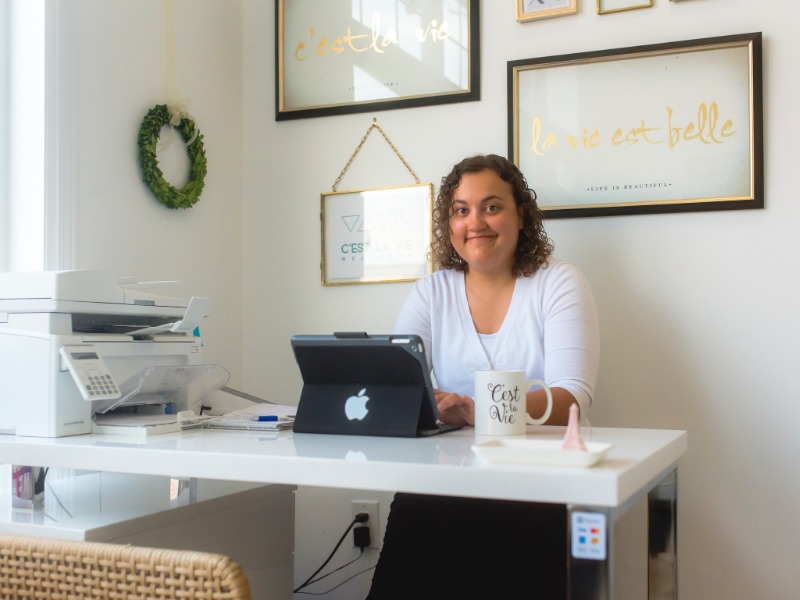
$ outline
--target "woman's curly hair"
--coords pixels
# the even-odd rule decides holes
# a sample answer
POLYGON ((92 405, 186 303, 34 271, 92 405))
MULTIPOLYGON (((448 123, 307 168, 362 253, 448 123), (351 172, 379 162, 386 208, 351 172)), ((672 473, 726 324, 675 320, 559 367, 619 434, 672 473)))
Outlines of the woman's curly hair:
POLYGON ((554 245, 545 232, 543 225, 543 215, 536 202, 536 194, 528 185, 523 174, 512 162, 498 155, 491 154, 468 157, 456 164, 448 175, 443 177, 433 210, 433 239, 430 250, 430 257, 435 269, 453 269, 459 271, 465 271, 468 265, 455 250, 451 242, 451 235, 449 222, 453 209, 452 204, 455 190, 459 185, 464 174, 488 170, 494 171, 501 179, 511 185, 517 208, 522 206, 523 222, 515 255, 513 274, 517 277, 530 275, 547 264, 548 257, 553 253, 554 245))

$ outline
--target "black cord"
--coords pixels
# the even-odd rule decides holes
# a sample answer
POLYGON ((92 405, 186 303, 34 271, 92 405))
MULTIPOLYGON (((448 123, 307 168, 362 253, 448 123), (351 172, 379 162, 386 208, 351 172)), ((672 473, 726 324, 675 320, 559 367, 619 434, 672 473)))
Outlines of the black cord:
POLYGON ((357 561, 362 558, 364 553, 364 549, 361 549, 359 556, 325 574, 318 577, 308 582, 308 586, 314 584, 324 579, 346 567, 357 561))
POLYGON ((315 592, 301 591, 297 593, 311 595, 316 595, 320 596, 325 595, 338 588, 355 578, 367 572, 376 568, 376 564, 360 571, 345 579, 333 587, 321 592, 315 592))
POLYGON ((352 521, 328 557, 318 569, 302 584, 292 591, 295 593, 310 584, 314 578, 330 561, 342 543, 356 523, 361 522, 357 516, 352 521))

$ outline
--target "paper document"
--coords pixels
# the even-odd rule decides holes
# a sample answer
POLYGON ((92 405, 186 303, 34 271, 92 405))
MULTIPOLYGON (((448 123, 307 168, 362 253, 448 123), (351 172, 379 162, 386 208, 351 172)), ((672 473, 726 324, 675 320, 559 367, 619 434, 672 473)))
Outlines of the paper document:
POLYGON ((223 417, 217 417, 205 422, 204 427, 208 429, 238 430, 257 431, 279 431, 292 429, 294 423, 293 419, 289 420, 273 421, 258 421, 250 419, 235 419, 223 417))
POLYGON ((143 328, 128 332, 127 335, 138 336, 152 335, 167 332, 189 332, 198 327, 202 320, 206 315, 210 302, 208 298, 200 297, 192 297, 181 320, 157 326, 143 328))
POLYGON ((258 404, 246 408, 234 411, 224 415, 212 418, 205 422, 205 429, 215 429, 259 431, 278 431, 291 429, 293 425, 296 407, 276 404, 258 404))

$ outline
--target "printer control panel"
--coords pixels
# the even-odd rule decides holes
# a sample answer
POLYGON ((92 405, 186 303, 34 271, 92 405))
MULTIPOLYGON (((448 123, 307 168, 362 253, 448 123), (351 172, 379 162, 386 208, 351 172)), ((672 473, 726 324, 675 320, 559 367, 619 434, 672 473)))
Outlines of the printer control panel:
POLYGON ((107 366, 102 357, 93 346, 65 346, 60 349, 60 353, 65 364, 72 375, 82 395, 85 400, 112 400, 120 397, 120 391, 107 366))

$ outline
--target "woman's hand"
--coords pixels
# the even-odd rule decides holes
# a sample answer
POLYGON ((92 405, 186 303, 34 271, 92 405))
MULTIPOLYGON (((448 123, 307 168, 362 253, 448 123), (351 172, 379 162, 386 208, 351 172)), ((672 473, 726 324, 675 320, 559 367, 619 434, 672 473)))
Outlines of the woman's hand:
POLYGON ((447 424, 474 425, 474 400, 468 396, 434 389, 435 397, 440 418, 442 422, 447 424))

